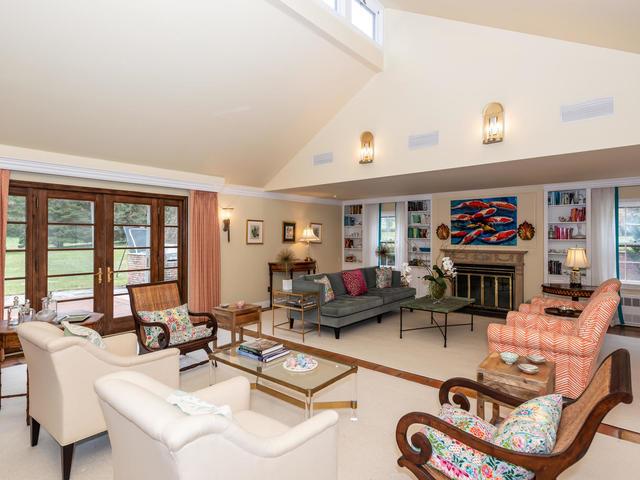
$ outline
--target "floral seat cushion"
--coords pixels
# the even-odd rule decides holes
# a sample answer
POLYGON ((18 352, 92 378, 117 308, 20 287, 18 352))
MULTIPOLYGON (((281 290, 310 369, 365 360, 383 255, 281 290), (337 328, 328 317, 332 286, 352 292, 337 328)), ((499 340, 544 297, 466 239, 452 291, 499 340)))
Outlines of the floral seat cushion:
POLYGON ((184 332, 179 332, 171 335, 169 346, 179 345, 186 342, 208 337, 212 335, 212 328, 209 328, 205 325, 197 325, 188 330, 184 332))
MULTIPOLYGON (((169 328, 170 336, 169 344, 176 344, 171 341, 174 336, 178 337, 182 337, 190 335, 188 332, 194 328, 189 317, 187 305, 185 304, 174 308, 157 311, 139 311, 138 315, 143 322, 150 323, 164 323, 169 328)), ((145 346, 149 348, 159 348, 159 335, 164 331, 159 327, 144 327, 145 335, 145 346)))

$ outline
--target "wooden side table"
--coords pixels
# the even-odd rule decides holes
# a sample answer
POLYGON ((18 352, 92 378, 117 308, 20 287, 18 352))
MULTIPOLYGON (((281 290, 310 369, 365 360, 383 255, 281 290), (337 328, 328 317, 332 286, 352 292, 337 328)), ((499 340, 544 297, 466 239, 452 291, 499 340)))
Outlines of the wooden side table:
POLYGON ((218 346, 216 340, 214 348, 223 348, 228 346, 232 346, 244 341, 244 327, 249 325, 256 324, 259 338, 262 334, 261 321, 261 316, 262 308, 258 305, 250 304, 246 304, 240 308, 233 305, 226 307, 215 307, 212 312, 216 318, 219 328, 231 331, 231 341, 228 345, 218 346), (237 329, 239 329, 239 340, 237 339, 236 334, 237 329))
MULTIPOLYGON (((531 363, 521 356, 512 366, 504 363, 497 352, 491 352, 479 366, 477 372, 477 381, 504 393, 526 400, 553 393, 555 389, 555 363, 549 361, 539 365, 539 372, 535 374, 526 374, 517 368, 517 363, 531 363)), ((485 402, 493 402, 491 423, 495 423, 499 418, 499 405, 514 408, 478 394, 477 401, 477 416, 485 420, 485 402)))
POLYGON ((589 298, 598 287, 597 286, 583 285, 580 287, 573 287, 569 284, 553 283, 543 284, 541 286, 543 293, 554 295, 571 297, 572 301, 578 301, 582 298, 589 298))

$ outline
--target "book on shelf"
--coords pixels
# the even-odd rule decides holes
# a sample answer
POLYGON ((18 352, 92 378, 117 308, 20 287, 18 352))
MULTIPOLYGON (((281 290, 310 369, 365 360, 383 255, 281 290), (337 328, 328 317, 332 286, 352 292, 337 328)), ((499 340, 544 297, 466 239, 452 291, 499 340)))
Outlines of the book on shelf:
POLYGON ((557 191, 549 192, 548 197, 548 204, 553 206, 562 205, 584 205, 586 202, 585 193, 581 190, 576 190, 574 191, 557 191))
POLYGON ((563 264, 561 261, 553 260, 549 260, 548 263, 548 273, 554 275, 561 275, 563 274, 562 270, 563 264))
POLYGON ((430 210, 429 209, 429 201, 427 200, 424 200, 420 201, 408 201, 407 203, 407 207, 408 211, 421 211, 421 212, 430 210))
POLYGON ((242 343, 239 347, 239 349, 246 351, 252 352, 259 355, 263 354, 267 354, 272 352, 278 350, 283 347, 283 344, 272 340, 262 338, 259 338, 242 343))
POLYGON ((244 357, 266 363, 273 361, 286 355, 290 353, 290 350, 285 347, 281 347, 279 350, 272 352, 268 354, 264 354, 260 355, 250 351, 239 348, 237 349, 238 354, 244 357))

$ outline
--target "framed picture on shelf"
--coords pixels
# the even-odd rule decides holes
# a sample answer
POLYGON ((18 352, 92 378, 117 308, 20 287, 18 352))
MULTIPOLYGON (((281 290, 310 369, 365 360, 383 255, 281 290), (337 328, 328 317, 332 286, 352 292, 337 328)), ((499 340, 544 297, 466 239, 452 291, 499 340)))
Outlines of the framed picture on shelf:
POLYGON ((312 243, 322 243, 322 223, 310 223, 310 226, 314 234, 319 240, 311 242, 312 243))
POLYGON ((246 244, 263 244, 263 228, 264 220, 246 220, 246 244))
POLYGON ((283 222, 282 231, 282 243, 295 243, 295 236, 296 222, 283 222))

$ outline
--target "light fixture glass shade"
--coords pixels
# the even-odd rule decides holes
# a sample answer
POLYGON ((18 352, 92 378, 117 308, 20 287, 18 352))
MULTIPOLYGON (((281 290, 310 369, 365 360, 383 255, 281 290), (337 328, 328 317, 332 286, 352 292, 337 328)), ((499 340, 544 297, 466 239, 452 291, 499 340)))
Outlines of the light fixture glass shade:
POLYGON ((565 264, 567 267, 576 269, 585 268, 589 268, 590 266, 586 253, 586 248, 581 247, 568 248, 565 264))
POLYGON ((500 103, 495 102, 487 105, 483 112, 483 144, 489 144, 502 142, 504 138, 504 109, 500 103))
POLYGON ((308 227, 304 228, 303 233, 300 239, 300 241, 307 242, 319 241, 319 239, 314 233, 312 228, 311 227, 308 227))
POLYGON ((372 133, 368 131, 361 133, 360 144, 361 144, 360 153, 360 163, 363 164, 372 163, 374 159, 374 137, 372 133))
POLYGON ((222 214, 223 220, 230 220, 230 219, 233 209, 232 207, 223 207, 222 210, 222 214))

